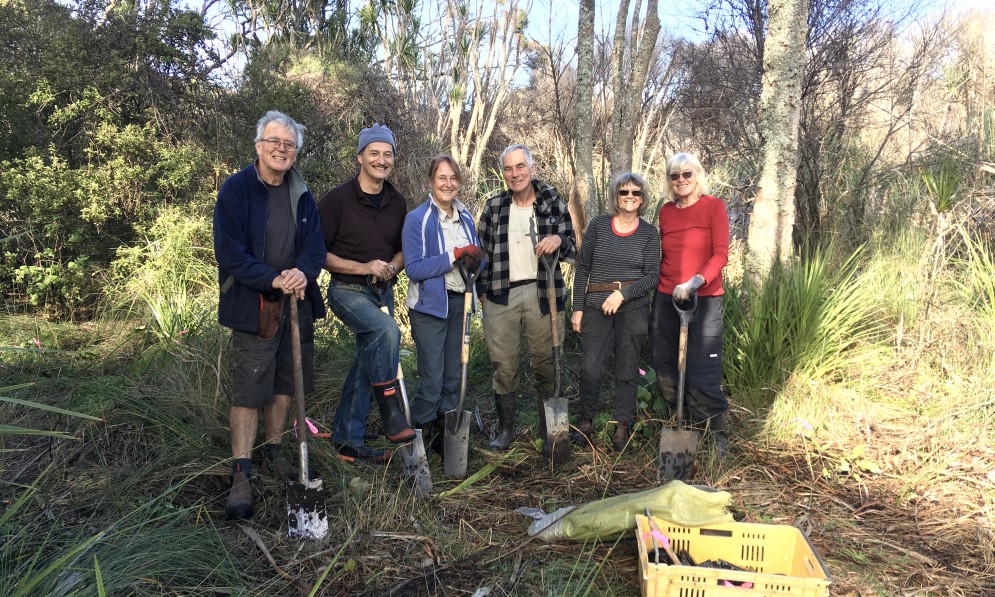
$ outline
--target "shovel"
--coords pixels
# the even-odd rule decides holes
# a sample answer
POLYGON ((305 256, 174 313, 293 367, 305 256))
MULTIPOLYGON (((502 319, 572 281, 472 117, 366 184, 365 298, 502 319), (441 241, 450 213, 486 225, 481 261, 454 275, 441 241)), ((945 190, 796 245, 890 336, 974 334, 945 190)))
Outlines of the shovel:
POLYGON ((692 294, 691 307, 683 310, 680 302, 672 298, 672 303, 680 318, 680 325, 678 355, 678 383, 676 425, 675 429, 664 428, 661 432, 659 447, 659 459, 658 476, 661 484, 674 480, 686 480, 690 475, 694 463, 698 442, 698 433, 685 429, 683 423, 683 410, 684 400, 688 327, 691 314, 695 311, 697 303, 697 294, 692 294))
POLYGON ((543 402, 540 417, 545 432, 543 452, 550 460, 553 467, 555 468, 566 462, 570 457, 571 450, 569 434, 568 406, 566 398, 561 396, 561 351, 556 300, 554 268, 558 266, 559 250, 552 254, 540 256, 546 271, 547 282, 546 286, 551 326, 553 360, 554 368, 554 391, 552 396, 543 402))
MULTIPOLYGON (((398 447, 402 462, 402 470, 405 477, 413 480, 414 494, 417 498, 427 497, 432 493, 433 485, 421 429, 415 429, 415 438, 409 443, 404 444, 398 447)), ((404 380, 403 370, 399 360, 397 371, 397 378, 402 400, 403 410, 407 424, 411 426, 410 404, 404 380)), ((383 300, 386 290, 381 290, 368 275, 366 282, 378 297, 381 311, 389 315, 389 310, 383 300)))
MULTIPOLYGON (((299 537, 317 540, 322 539, 328 531, 328 521, 322 479, 309 479, 308 453, 307 438, 308 432, 307 425, 300 425, 297 429, 297 450, 299 458, 299 479, 287 482, 288 511, 287 509, 289 537, 299 537)), ((306 421, 300 330, 298 315, 297 297, 291 296, 290 301, 290 310, 295 393, 298 421, 306 421)))
POLYGON ((461 374, 459 400, 454 410, 445 412, 444 445, 445 454, 444 471, 447 476, 461 478, 466 477, 468 454, 469 433, 472 414, 463 408, 467 384, 467 375, 471 332, 473 285, 479 273, 479 267, 473 271, 469 271, 461 258, 458 262, 459 272, 465 284, 463 316, 463 338, 461 354, 461 374))

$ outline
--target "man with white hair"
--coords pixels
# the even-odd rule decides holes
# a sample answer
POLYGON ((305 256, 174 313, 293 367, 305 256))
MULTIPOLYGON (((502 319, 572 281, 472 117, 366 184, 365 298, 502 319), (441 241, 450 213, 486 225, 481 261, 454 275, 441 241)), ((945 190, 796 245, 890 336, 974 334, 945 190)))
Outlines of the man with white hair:
MULTIPOLYGON (((496 436, 489 444, 493 450, 507 450, 513 438, 517 411, 516 394, 519 388, 519 348, 524 327, 539 403, 552 396, 555 386, 551 324, 547 294, 553 293, 559 314, 564 311, 566 295, 558 260, 553 267, 554 288, 548 288, 545 266, 540 261, 540 256, 558 255, 558 259, 573 262, 577 251, 575 236, 567 206, 555 187, 534 177, 533 157, 527 146, 516 144, 506 148, 499 157, 506 189, 487 200, 478 225, 478 232, 487 263, 478 280, 478 293, 483 304, 483 327, 488 353, 494 369, 492 382, 499 424, 496 436)), ((563 318, 558 314, 559 338, 563 337, 563 318)), ((548 453, 550 446, 544 444, 543 453, 548 453)), ((545 438, 545 429, 540 428, 540 436, 545 438)), ((540 426, 544 424, 544 417, 539 417, 540 426)))
POLYGON ((313 390, 313 320, 326 314, 317 280, 325 255, 319 218, 314 198, 293 164, 303 141, 303 127, 287 115, 271 110, 258 121, 255 141, 256 161, 226 179, 218 193, 213 222, 215 254, 219 269, 219 323, 232 329, 234 357, 230 414, 230 426, 233 460, 232 482, 225 508, 227 517, 238 519, 252 517, 251 452, 255 443, 259 410, 263 413, 265 440, 263 455, 273 459, 279 449, 295 388, 288 299, 298 300, 305 392, 313 390))

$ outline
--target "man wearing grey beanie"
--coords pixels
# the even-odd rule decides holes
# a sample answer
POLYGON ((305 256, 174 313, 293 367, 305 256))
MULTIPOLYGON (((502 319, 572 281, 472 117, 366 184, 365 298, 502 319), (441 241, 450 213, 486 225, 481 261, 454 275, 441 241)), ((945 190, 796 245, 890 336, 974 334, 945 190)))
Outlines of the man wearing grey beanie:
POLYGON ((377 401, 385 435, 392 443, 405 443, 416 437, 400 409, 397 373, 399 357, 400 331, 393 317, 394 303, 393 286, 402 267, 401 232, 407 211, 405 198, 387 180, 393 169, 395 156, 395 141, 391 129, 378 123, 360 131, 357 152, 359 171, 356 176, 328 192, 318 204, 327 252, 324 266, 331 274, 327 299, 332 312, 356 335, 355 356, 344 383, 333 425, 333 439, 343 460, 381 463, 390 458, 391 453, 365 445, 366 421, 373 399, 377 401), (390 315, 381 311, 381 305, 387 305, 390 315))

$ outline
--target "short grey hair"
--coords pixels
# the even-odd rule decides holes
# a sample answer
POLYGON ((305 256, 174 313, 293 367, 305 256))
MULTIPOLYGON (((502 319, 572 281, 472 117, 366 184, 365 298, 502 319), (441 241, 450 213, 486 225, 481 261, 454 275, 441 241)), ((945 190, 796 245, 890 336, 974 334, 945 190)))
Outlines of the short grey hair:
MULTIPOLYGON (((695 188, 693 192, 697 198, 708 193, 708 185, 707 176, 702 165, 696 156, 690 153, 677 153, 666 160, 666 173, 669 179, 669 174, 679 173, 687 169, 689 169, 695 172, 695 188)), ((669 201, 676 202, 677 198, 676 194, 673 189, 673 185, 667 182, 667 196, 669 201)))
POLYGON ((615 176, 610 183, 611 195, 614 199, 612 206, 612 215, 618 214, 619 210, 618 191, 624 186, 630 184, 635 184, 642 192, 642 202, 637 210, 637 216, 644 216, 648 208, 649 198, 645 179, 642 175, 632 172, 624 172, 615 176))
POLYGON ((276 123, 295 134, 297 139, 296 146, 299 149, 303 144, 303 133, 306 127, 298 123, 290 117, 276 110, 270 110, 257 122, 256 131, 255 142, 262 141, 265 128, 272 123, 276 123))
POLYGON ((513 144, 504 149, 500 155, 499 162, 499 166, 502 170, 504 166, 504 161, 506 157, 515 151, 522 150, 525 155, 527 165, 531 168, 534 162, 532 154, 528 147, 522 144, 513 144))

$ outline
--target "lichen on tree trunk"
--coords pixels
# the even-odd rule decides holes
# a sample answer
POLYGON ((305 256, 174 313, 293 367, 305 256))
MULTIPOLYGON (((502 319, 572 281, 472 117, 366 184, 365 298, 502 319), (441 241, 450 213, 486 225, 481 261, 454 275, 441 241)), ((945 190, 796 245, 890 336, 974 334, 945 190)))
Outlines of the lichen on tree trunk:
POLYGON ((808 0, 770 0, 768 7, 768 33, 764 47, 764 67, 760 105, 761 133, 763 137, 762 168, 749 227, 745 268, 752 281, 758 283, 764 279, 776 259, 785 260, 793 254, 792 237, 795 215, 795 196, 801 93, 801 85, 806 62, 806 47, 808 0))

